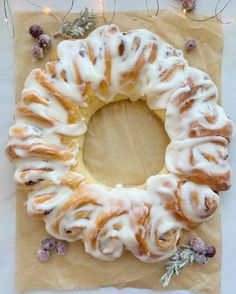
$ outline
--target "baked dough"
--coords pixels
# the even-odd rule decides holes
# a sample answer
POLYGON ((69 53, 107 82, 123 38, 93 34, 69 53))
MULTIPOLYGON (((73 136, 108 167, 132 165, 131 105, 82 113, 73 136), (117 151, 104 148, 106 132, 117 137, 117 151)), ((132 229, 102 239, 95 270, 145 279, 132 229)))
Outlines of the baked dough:
POLYGON ((86 39, 62 41, 57 47, 58 60, 47 63, 45 70, 35 69, 31 72, 26 80, 20 101, 16 104, 15 123, 9 130, 10 139, 6 150, 10 159, 16 163, 15 179, 18 186, 29 190, 26 205, 28 213, 45 221, 46 230, 54 237, 70 241, 82 240, 87 252, 100 259, 113 260, 121 256, 126 249, 140 260, 146 262, 156 262, 173 255, 183 229, 193 229, 211 216, 219 205, 219 196, 215 191, 227 190, 230 186, 231 171, 228 162, 228 144, 232 136, 233 128, 232 122, 217 103, 218 93, 217 88, 206 73, 189 66, 181 51, 174 48, 149 31, 140 29, 122 33, 116 25, 106 25, 96 29, 86 39), (144 99, 150 108, 165 122, 165 129, 171 141, 166 150, 165 165, 161 173, 150 177, 143 186, 126 188, 119 184, 115 187, 108 187, 96 181, 89 173, 84 165, 82 154, 84 137, 90 117, 105 104, 128 98, 133 101, 144 99))

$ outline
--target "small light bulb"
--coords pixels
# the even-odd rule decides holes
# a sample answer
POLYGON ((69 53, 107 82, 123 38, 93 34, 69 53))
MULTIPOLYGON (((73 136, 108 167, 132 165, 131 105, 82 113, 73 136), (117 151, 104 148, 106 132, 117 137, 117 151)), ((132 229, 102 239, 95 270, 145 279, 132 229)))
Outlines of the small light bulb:
POLYGON ((183 13, 186 14, 187 10, 186 12, 186 9, 183 9, 183 13))
POLYGON ((5 17, 4 21, 7 23, 8 23, 8 19, 5 17))
POLYGON ((45 6, 42 10, 45 15, 50 15, 52 11, 51 10, 50 8, 46 7, 45 6))

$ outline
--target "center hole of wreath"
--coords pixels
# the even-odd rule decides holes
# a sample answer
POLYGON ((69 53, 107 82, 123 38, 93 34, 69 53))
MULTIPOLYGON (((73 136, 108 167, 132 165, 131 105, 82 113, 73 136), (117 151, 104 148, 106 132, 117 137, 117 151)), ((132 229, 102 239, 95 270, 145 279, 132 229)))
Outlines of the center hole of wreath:
POLYGON ((93 177, 98 181, 109 186, 113 186, 120 183, 126 186, 135 186, 143 184, 149 176, 154 175, 160 172, 164 165, 164 159, 166 147, 169 143, 169 139, 165 131, 163 122, 155 113, 150 110, 144 101, 132 102, 128 100, 124 100, 106 105, 96 112, 89 121, 88 130, 85 136, 83 152, 83 159, 86 167, 93 177))

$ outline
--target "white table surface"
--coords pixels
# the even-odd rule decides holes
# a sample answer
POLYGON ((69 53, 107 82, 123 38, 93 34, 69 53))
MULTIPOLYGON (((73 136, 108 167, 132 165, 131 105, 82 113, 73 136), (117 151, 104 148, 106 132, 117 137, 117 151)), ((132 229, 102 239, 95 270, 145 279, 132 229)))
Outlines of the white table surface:
MULTIPOLYGON (((3 9, 3 0, 0 4, 0 97, 0 285, 0 292, 6 294, 11 294, 16 293, 14 289, 14 270, 15 228, 15 189, 12 181, 13 167, 8 161, 5 156, 4 149, 7 142, 7 132, 9 127, 12 123, 12 118, 14 103, 13 58, 13 40, 9 38, 4 20, 3 9)), ((222 294, 231 294, 235 293, 236 285, 236 213, 236 172, 232 180, 233 187, 229 191, 224 193, 224 196, 221 202, 222 210, 223 238, 222 283, 222 294)), ((224 107, 227 113, 234 119, 236 118, 236 23, 224 26, 225 41, 223 61, 223 70, 222 74, 223 86, 223 95, 224 107)), ((117 10, 124 10, 145 9, 145 0, 117 0, 117 10)), ((82 294, 89 293, 93 294, 97 293, 101 294, 106 293, 141 293, 145 294, 158 292, 148 290, 126 289, 120 290, 112 288, 107 288, 94 291, 75 291, 82 294)), ((38 0, 37 3, 51 8, 55 10, 67 10, 70 3, 70 0, 38 0)), ((75 0, 74 12, 79 11, 85 6, 96 11, 101 11, 101 5, 98 0, 75 0)), ((197 12, 211 15, 214 13, 214 6, 217 0, 198 0, 197 12)), ((30 5, 24 0, 9 0, 10 4, 16 10, 39 10, 30 5)), ((233 170, 236 170, 236 138, 231 142, 230 149, 230 159, 233 170)), ((180 4, 181 0, 159 0, 161 8, 172 9, 180 4)), ((225 19, 236 18, 236 0, 232 0, 230 6, 224 14, 225 19)), ((107 10, 112 10, 113 4, 113 0, 105 0, 105 6, 107 10)), ((173 291, 165 293, 193 293, 188 291, 173 291)), ((148 0, 150 8, 154 7, 155 0, 148 0)), ((39 293, 55 293, 57 292, 41 291, 39 293)), ((71 291, 62 291, 63 294, 73 292, 71 291)), ((222 5, 228 1, 222 0, 222 5)))

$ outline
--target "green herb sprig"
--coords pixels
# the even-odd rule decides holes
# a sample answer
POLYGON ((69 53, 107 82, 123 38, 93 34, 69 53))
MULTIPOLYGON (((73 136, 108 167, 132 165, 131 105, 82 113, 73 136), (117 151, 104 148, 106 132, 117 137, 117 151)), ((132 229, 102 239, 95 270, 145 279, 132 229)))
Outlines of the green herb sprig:
POLYGON ((71 21, 64 21, 60 27, 59 31, 54 34, 54 37, 62 37, 67 39, 72 38, 79 38, 83 36, 88 32, 96 28, 95 19, 96 19, 96 15, 89 11, 87 7, 85 7, 80 13, 80 14, 75 20, 71 21))

